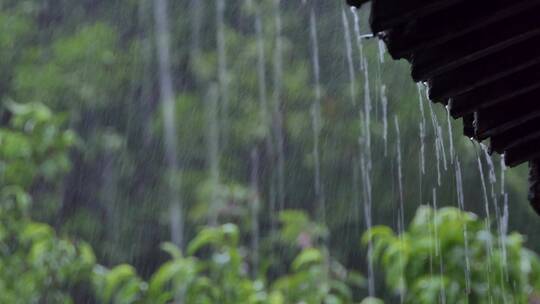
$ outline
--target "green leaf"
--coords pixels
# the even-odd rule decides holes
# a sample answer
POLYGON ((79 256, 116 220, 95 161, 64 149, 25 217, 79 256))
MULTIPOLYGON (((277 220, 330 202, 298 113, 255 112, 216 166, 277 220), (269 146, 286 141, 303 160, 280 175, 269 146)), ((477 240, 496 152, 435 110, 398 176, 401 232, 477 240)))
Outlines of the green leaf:
POLYGON ((368 244, 370 240, 375 239, 386 240, 394 236, 392 229, 386 226, 377 226, 373 227, 364 233, 362 237, 362 242, 365 246, 366 245, 368 244))
POLYGON ((377 298, 372 297, 368 297, 361 301, 360 304, 384 304, 384 301, 381 300, 377 298))
POLYGON ((170 242, 165 242, 160 245, 161 249, 166 252, 174 259, 178 259, 182 258, 182 253, 178 247, 174 244, 170 242))
POLYGON ((305 267, 307 267, 313 264, 318 264, 322 262, 324 258, 322 253, 317 249, 313 248, 310 248, 303 250, 295 259, 292 264, 292 266, 294 271, 298 271, 305 267))
POLYGON ((54 234, 54 233, 53 229, 49 226, 45 224, 39 223, 29 223, 25 228, 21 235, 21 239, 25 241, 42 240, 46 240, 51 238, 54 234))
POLYGON ((196 274, 196 268, 193 260, 189 259, 176 259, 162 265, 152 277, 149 284, 148 295, 150 299, 161 299, 154 303, 166 303, 170 300, 193 280, 196 274), (170 286, 171 290, 167 290, 168 286, 170 286))
POLYGON ((220 231, 216 228, 204 228, 188 245, 187 251, 189 255, 193 255, 202 248, 209 245, 217 243, 222 239, 222 235, 220 231))
POLYGON ((108 272, 105 278, 105 284, 103 292, 103 298, 105 302, 110 302, 118 291, 122 292, 122 288, 128 288, 126 289, 132 293, 130 295, 122 294, 123 299, 128 299, 135 298, 140 291, 139 280, 136 274, 135 269, 130 265, 125 264, 117 266, 108 272), (135 285, 138 288, 134 288, 134 283, 135 285))

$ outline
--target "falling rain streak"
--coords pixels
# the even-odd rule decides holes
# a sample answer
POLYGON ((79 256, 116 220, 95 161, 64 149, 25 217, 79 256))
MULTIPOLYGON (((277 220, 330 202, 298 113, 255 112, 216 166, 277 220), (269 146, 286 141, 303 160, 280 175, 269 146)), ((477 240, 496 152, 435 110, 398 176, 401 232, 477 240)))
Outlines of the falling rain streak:
POLYGON ((421 114, 421 120, 419 125, 420 145, 420 170, 422 175, 425 174, 425 149, 426 127, 426 121, 425 114, 423 97, 422 88, 420 83, 418 83, 417 86, 418 95, 420 112, 421 114))
MULTIPOLYGON (((470 263, 469 240, 467 222, 463 220, 463 232, 465 255, 465 285, 467 294, 470 294, 471 290, 471 268, 470 263)), ((455 166, 456 188, 457 193, 458 206, 461 211, 465 211, 464 195, 463 190, 463 182, 461 164, 457 158, 455 162, 455 166)))
MULTIPOLYGON (((397 167, 398 189, 399 196, 398 197, 398 217, 397 221, 398 225, 398 232, 402 243, 404 242, 405 222, 405 217, 403 191, 403 182, 402 163, 401 144, 399 123, 398 116, 395 114, 394 119, 396 134, 396 157, 397 167)), ((404 274, 405 268, 403 258, 400 254, 401 273, 401 277, 404 278, 404 274)), ((401 288, 400 293, 400 302, 404 304, 405 298, 405 290, 401 288)))
MULTIPOLYGON (((358 109, 358 122, 361 132, 358 136, 358 156, 353 159, 352 174, 353 184, 359 187, 354 197, 361 201, 366 231, 374 227, 373 209, 374 191, 378 186, 373 184, 373 175, 379 164, 381 156, 373 157, 372 152, 382 142, 385 157, 392 156, 395 160, 393 166, 397 183, 396 196, 396 219, 398 234, 402 243, 408 218, 406 212, 407 190, 403 154, 409 147, 402 144, 399 115, 393 115, 394 135, 390 134, 388 116, 393 114, 390 110, 387 85, 383 81, 382 66, 385 62, 385 46, 380 38, 374 44, 364 43, 365 39, 374 36, 363 34, 359 10, 352 8, 350 13, 341 6, 339 12, 342 24, 344 48, 343 56, 346 70, 349 107, 358 109), (368 51, 374 51, 378 71, 373 91, 369 70, 368 51), (381 121, 372 121, 372 90, 378 103, 375 115, 381 121), (395 144, 395 151, 387 149, 392 138, 395 144), (373 133, 376 125, 380 132, 373 133), (354 25, 351 29, 350 17, 354 25)), ((278 0, 272 1, 273 36, 267 35, 264 28, 263 12, 259 3, 248 0, 249 7, 253 10, 253 26, 256 37, 258 98, 261 125, 270 127, 270 136, 265 137, 265 148, 270 155, 271 169, 269 202, 273 217, 285 208, 286 192, 284 110, 284 32, 281 12, 283 3, 278 0), (266 49, 272 45, 272 92, 271 100, 267 95, 266 49), (274 41, 267 41, 270 36, 274 41)), ((418 169, 420 177, 419 188, 420 202, 424 189, 430 189, 432 216, 431 233, 435 242, 434 250, 430 255, 431 275, 444 277, 445 269, 440 237, 438 196, 447 188, 448 175, 455 177, 455 196, 459 210, 466 211, 462 167, 457 155, 450 112, 438 113, 427 97, 426 85, 418 83, 416 87, 419 105, 418 140, 418 169), (434 150, 425 148, 431 145, 432 140, 434 150), (432 269, 435 262, 440 269, 432 269)), ((319 221, 326 223, 328 218, 325 193, 322 155, 325 148, 321 134, 323 126, 322 102, 325 92, 321 72, 321 45, 319 39, 318 19, 316 1, 306 2, 303 6, 308 9, 309 43, 313 99, 310 108, 312 142, 311 153, 313 176, 313 190, 316 214, 319 221)), ((218 86, 208 92, 208 148, 209 166, 212 180, 219 181, 219 152, 215 146, 225 125, 221 126, 217 122, 226 124, 223 117, 227 112, 229 93, 227 58, 225 48, 225 24, 224 20, 225 0, 216 0, 218 72, 218 86), (216 105, 218 99, 221 106, 220 119, 211 107, 216 105)), ((499 241, 498 245, 505 262, 501 270, 501 280, 507 278, 505 237, 508 231, 508 195, 505 189, 504 163, 500 164, 500 195, 497 191, 496 168, 486 148, 482 146, 477 151, 476 161, 479 174, 486 219, 486 232, 491 230, 491 211, 495 213, 499 241), (484 174, 484 161, 487 166, 487 180, 484 174)), ((260 150, 254 148, 251 153, 251 187, 255 195, 252 208, 252 250, 259 251, 260 230, 258 219, 261 199, 259 193, 260 150)), ((469 228, 464 220, 462 228, 465 252, 463 270, 466 293, 472 292, 470 239, 469 228)), ((366 256, 368 284, 368 294, 374 297, 376 288, 373 251, 373 241, 368 239, 366 256)), ((440 280, 439 303, 447 303, 446 286, 440 280)), ((494 245, 487 242, 486 248, 490 261, 494 245)), ((491 267, 486 280, 489 289, 495 283, 490 280, 491 267)), ((405 303, 406 295, 404 290, 399 294, 401 303, 405 303)), ((258 254, 253 257, 253 264, 260 264, 258 254)), ((494 301, 491 293, 489 301, 494 301)))
MULTIPOLYGON (((475 144, 475 149, 477 158, 478 170, 480 174, 480 180, 484 202, 486 220, 485 223, 485 230, 490 232, 491 228, 491 214, 489 206, 489 200, 485 181, 485 177, 481 157, 479 150, 481 148, 477 147, 481 144, 475 144)), ((490 237, 485 243, 487 254, 488 252, 487 273, 486 282, 489 290, 488 297, 490 303, 493 303, 493 296, 491 292, 491 286, 493 283, 491 280, 492 265, 493 245, 490 237)))
MULTIPOLYGON (((358 10, 354 7, 352 7, 351 10, 353 15, 354 25, 354 30, 356 38, 356 44, 359 52, 359 56, 360 68, 362 71, 364 68, 364 60, 365 60, 363 43, 362 40, 362 36, 360 26, 360 19, 358 10)), ((352 56, 352 50, 351 52, 351 58, 352 56)))
POLYGON ((355 84, 356 82, 356 78, 353 57, 352 41, 351 38, 350 27, 347 15, 345 9, 342 9, 342 20, 344 32, 344 37, 345 47, 347 58, 349 77, 350 98, 353 105, 356 104, 356 88, 355 84))

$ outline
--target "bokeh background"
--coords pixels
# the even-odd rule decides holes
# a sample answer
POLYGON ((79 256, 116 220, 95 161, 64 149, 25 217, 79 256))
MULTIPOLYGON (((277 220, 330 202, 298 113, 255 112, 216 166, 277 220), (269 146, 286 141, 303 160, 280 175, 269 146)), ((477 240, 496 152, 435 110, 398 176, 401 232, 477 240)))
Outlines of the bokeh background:
POLYGON ((392 61, 376 38, 371 38, 368 24, 369 6, 353 12, 342 1, 158 0, 0 0, 0 195, 0 303, 322 303, 379 303, 376 297, 389 303, 533 303, 538 284, 538 218, 527 204, 527 168, 505 169, 497 155, 488 156, 484 147, 462 136, 462 126, 450 120, 445 108, 427 101, 425 87, 410 80, 408 63, 392 61))

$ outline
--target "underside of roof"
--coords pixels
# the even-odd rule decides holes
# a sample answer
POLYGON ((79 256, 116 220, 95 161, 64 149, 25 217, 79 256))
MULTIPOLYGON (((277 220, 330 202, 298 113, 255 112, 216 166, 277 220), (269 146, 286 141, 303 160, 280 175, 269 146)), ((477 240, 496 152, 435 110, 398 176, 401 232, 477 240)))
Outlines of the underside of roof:
MULTIPOLYGON (((452 117, 463 119, 464 135, 480 141, 489 140, 490 151, 504 154, 505 163, 510 167, 529 161, 531 169, 531 179, 540 176, 540 100, 540 0, 409 0, 405 1, 387 0, 371 0, 371 30, 385 41, 390 55, 395 59, 406 59, 412 64, 412 79, 428 83, 430 100, 448 106, 452 117)), ((540 197, 533 194, 540 193, 539 183, 533 180, 531 184, 531 200, 540 207, 540 197)), ((359 7, 368 0, 346 0, 351 5, 359 7)))

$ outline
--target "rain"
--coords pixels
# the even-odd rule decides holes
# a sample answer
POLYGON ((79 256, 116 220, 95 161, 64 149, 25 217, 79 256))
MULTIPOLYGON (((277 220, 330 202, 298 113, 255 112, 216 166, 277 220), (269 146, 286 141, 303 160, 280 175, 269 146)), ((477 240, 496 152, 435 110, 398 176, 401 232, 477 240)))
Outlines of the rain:
POLYGON ((527 201, 527 167, 506 168, 503 156, 493 152, 485 142, 478 143, 462 135, 465 127, 452 117, 450 108, 430 98, 429 83, 414 82, 407 61, 393 60, 387 50, 385 32, 372 33, 369 4, 353 9, 344 1, 304 0, 156 0, 72 1, 0 0, 0 272, 0 303, 322 303, 538 303, 540 299, 540 238, 534 225, 539 221, 527 201))

